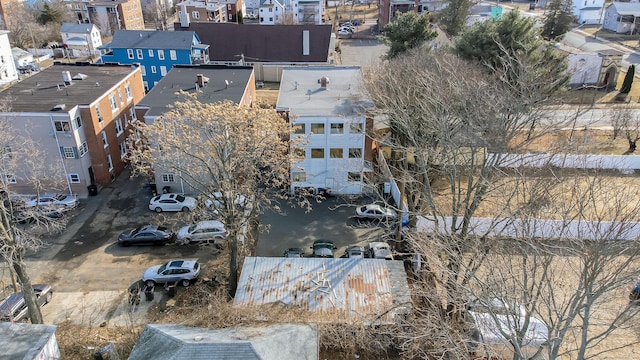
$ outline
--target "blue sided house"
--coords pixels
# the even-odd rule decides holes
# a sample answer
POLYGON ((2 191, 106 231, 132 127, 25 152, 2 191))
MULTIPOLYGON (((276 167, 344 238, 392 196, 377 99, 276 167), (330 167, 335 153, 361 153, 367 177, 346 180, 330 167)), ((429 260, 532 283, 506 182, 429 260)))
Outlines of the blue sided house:
POLYGON ((117 30, 110 42, 98 48, 102 50, 101 63, 136 64, 140 64, 145 90, 149 91, 156 84, 172 69, 173 65, 184 65, 205 64, 209 62, 209 45, 202 44, 194 31, 154 31, 132 30, 117 30))

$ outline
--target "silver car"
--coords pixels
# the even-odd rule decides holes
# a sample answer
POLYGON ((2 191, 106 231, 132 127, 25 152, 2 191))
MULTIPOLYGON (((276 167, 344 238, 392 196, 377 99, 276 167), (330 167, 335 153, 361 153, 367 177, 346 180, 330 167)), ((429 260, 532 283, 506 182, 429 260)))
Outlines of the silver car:
POLYGON ((148 208, 153 211, 160 213, 164 211, 179 211, 186 212, 194 210, 196 207, 196 199, 192 197, 184 196, 180 194, 170 193, 159 195, 154 197, 150 200, 148 208))
POLYGON ((179 283, 186 287, 190 285, 192 281, 196 280, 199 276, 201 271, 200 264, 194 260, 172 260, 164 264, 150 267, 144 272, 142 280, 147 286, 152 287, 156 284, 162 284, 172 282, 179 283))
MULTIPOLYGON (((0 303, 0 321, 9 322, 28 322, 28 309, 22 293, 18 292, 10 295, 0 303)), ((41 307, 50 302, 52 298, 53 291, 49 285, 41 284, 33 285, 33 290, 36 297, 36 303, 41 307)))
POLYGON ((215 220, 205 220, 192 225, 183 227, 179 230, 177 235, 178 243, 183 244, 198 242, 204 242, 212 240, 216 246, 221 247, 223 246, 229 233, 225 228, 222 222, 215 220))
POLYGON ((46 206, 63 206, 68 208, 72 208, 78 205, 78 201, 76 195, 50 194, 46 194, 42 195, 33 197, 24 203, 24 207, 46 206))

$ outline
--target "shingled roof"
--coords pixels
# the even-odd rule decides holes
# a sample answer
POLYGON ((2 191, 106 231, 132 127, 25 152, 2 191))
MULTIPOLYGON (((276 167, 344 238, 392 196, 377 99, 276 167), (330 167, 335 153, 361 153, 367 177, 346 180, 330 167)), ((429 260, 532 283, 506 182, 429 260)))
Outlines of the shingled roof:
POLYGON ((190 50, 193 44, 194 35, 193 31, 178 32, 172 31, 157 31, 135 30, 117 30, 115 33, 111 42, 99 48, 123 49, 121 48, 132 49, 138 48, 143 49, 161 49, 190 50))

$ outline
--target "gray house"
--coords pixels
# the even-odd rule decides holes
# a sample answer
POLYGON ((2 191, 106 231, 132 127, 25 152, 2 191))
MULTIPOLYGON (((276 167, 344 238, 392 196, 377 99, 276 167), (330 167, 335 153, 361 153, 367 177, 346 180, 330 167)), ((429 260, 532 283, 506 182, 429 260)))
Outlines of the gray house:
POLYGON ((640 17, 640 3, 636 2, 613 2, 605 10, 603 22, 603 28, 617 33, 628 33, 630 34, 634 32, 636 28, 637 18, 640 17))
POLYGON ((310 325, 283 324, 260 327, 241 327, 222 329, 191 328, 179 325, 157 324, 149 324, 144 329, 128 360, 146 360, 150 359, 161 360, 194 359, 291 360, 319 360, 319 342, 317 328, 310 325))
POLYGON ((61 356, 55 334, 56 326, 52 325, 33 324, 29 324, 5 322, 0 322, 0 338, 2 341, 0 358, 5 359, 35 360, 46 359, 60 359, 61 356))

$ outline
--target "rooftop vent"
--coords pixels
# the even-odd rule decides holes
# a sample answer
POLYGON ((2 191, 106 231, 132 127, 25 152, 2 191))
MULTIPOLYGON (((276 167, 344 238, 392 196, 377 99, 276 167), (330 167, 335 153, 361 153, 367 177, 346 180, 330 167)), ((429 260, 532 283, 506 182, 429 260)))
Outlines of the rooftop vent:
POLYGON ((59 104, 55 105, 52 109, 52 111, 60 111, 65 109, 66 108, 66 104, 59 104))
POLYGON ((196 80, 197 85, 201 88, 207 85, 210 79, 202 74, 197 74, 197 82, 196 80))
POLYGON ((84 80, 88 78, 88 75, 80 73, 78 73, 72 77, 72 80, 84 80))
POLYGON ((63 80, 66 85, 70 85, 72 83, 72 79, 71 75, 69 71, 63 71, 62 74, 63 80))
POLYGON ((323 76, 322 78, 318 79, 318 83, 320 84, 322 88, 326 88, 328 83, 330 82, 328 77, 323 76))

